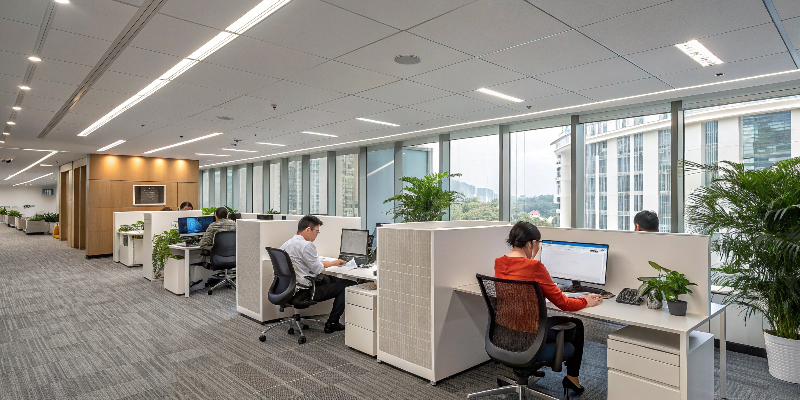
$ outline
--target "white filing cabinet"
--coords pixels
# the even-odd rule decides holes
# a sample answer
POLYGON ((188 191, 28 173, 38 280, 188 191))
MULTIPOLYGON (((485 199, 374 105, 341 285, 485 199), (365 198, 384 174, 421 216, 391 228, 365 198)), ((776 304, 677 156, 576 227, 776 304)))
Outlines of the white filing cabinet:
MULTIPOLYGON (((608 400, 643 398, 663 400, 680 400, 680 374, 679 335, 668 332, 633 326, 628 326, 609 335, 607 360, 608 370, 608 400)), ((688 399, 714 399, 714 347, 713 334, 694 331, 690 334, 688 348, 688 399)))
POLYGON ((346 318, 345 344, 352 348, 373 356, 377 355, 377 290, 368 288, 370 284, 364 284, 347 287, 345 295, 346 301, 345 320, 346 318))

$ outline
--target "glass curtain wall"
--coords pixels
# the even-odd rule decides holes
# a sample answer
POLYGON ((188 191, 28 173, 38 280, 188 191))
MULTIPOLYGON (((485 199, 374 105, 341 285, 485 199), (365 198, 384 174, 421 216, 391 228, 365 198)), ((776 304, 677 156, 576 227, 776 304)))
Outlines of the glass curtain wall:
POLYGON ((314 158, 310 160, 310 214, 328 214, 327 205, 327 157, 322 157, 320 158, 314 158))
MULTIPOLYGON (((584 227, 596 229, 634 230, 633 218, 641 210, 654 210, 667 221, 660 226, 669 232, 670 186, 662 186, 663 179, 669 182, 670 164, 670 145, 669 136, 671 117, 668 113, 588 123, 584 124, 585 139, 584 202, 584 227)), ((569 146, 556 147, 556 156, 569 157, 569 146)), ((560 212, 565 213, 570 204, 562 202, 560 212)))
POLYGON ((226 174, 227 178, 226 181, 227 185, 226 190, 226 205, 229 207, 234 208, 233 195, 233 167, 229 165, 226 169, 226 174))
POLYGON ((288 164, 288 207, 287 214, 302 215, 304 211, 302 205, 302 160, 290 160, 288 164))
POLYGON ((367 196, 367 221, 366 219, 367 230, 371 232, 375 229, 376 223, 386 223, 393 222, 391 216, 386 213, 393 208, 393 203, 388 203, 384 204, 384 201, 394 196, 394 149, 390 149, 371 151, 367 151, 367 180, 366 184, 367 196))
POLYGON ((354 217, 359 216, 358 209, 359 194, 358 189, 358 158, 357 154, 336 155, 335 187, 336 195, 336 216, 354 217))
POLYGON ((498 196, 499 184, 499 139, 497 135, 451 140, 451 151, 450 164, 452 173, 461 173, 460 177, 453 178, 450 183, 451 190, 461 192, 465 198, 464 204, 451 205, 450 220, 499 220, 499 200, 498 196))
POLYGON ((528 221, 538 226, 560 226, 557 197, 560 193, 560 155, 553 153, 553 147, 558 138, 568 133, 568 127, 556 127, 526 131, 514 132, 510 134, 511 156, 511 182, 510 215, 512 221, 528 221))
POLYGON ((278 212, 282 212, 280 203, 281 189, 281 163, 273 163, 269 165, 269 172, 270 176, 269 183, 269 206, 271 211, 278 212))
POLYGON ((403 147, 403 176, 414 177, 422 177, 429 174, 439 172, 439 144, 439 142, 403 147))

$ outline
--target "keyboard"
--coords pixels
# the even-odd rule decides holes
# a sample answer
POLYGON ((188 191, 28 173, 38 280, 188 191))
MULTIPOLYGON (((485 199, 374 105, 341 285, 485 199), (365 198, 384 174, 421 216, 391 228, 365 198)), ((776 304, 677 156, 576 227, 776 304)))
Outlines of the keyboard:
POLYGON ((567 293, 586 293, 597 294, 606 297, 614 296, 613 293, 606 291, 602 289, 584 286, 578 286, 578 287, 571 285, 558 285, 562 292, 567 293))

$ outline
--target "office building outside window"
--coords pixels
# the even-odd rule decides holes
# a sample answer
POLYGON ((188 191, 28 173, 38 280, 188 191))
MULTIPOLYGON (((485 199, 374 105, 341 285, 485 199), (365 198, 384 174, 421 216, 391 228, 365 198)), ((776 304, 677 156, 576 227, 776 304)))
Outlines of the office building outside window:
POLYGON ((553 143, 565 134, 565 127, 555 127, 534 130, 514 132, 510 134, 511 167, 510 172, 510 215, 511 221, 527 221, 539 226, 560 226, 558 210, 558 199, 560 184, 561 158, 552 151, 553 143))
POLYGON ((269 183, 269 206, 272 211, 282 212, 280 203, 281 189, 281 164, 277 162, 269 165, 269 172, 270 176, 269 183))
POLYGON ((371 151, 367 151, 367 180, 366 184, 367 196, 367 219, 366 224, 367 228, 371 233, 375 228, 376 223, 386 223, 393 222, 392 217, 386 213, 393 208, 393 203, 384 203, 384 201, 394 196, 394 149, 390 149, 371 151))
MULTIPOLYGON (((717 165, 719 156, 718 135, 718 121, 710 121, 703 124, 704 137, 703 148, 703 163, 709 165, 717 165)), ((703 185, 709 185, 713 180, 717 174, 713 172, 705 172, 703 185)))
POLYGON ((607 167, 608 163, 607 150, 607 142, 597 142, 598 162, 597 170, 598 182, 598 229, 607 229, 608 223, 608 212, 607 207, 608 203, 607 198, 608 187, 607 178, 607 167))
POLYGON ((288 208, 287 213, 298 215, 305 213, 302 207, 302 160, 291 160, 288 164, 288 208))
POLYGON ((314 158, 310 160, 310 214, 328 214, 327 207, 327 157, 322 157, 320 158, 314 158))
POLYGON ((658 130, 658 176, 659 198, 658 212, 659 222, 659 232, 670 232, 671 226, 671 129, 658 130))
POLYGON ((633 191, 632 195, 633 201, 633 215, 643 210, 644 194, 644 175, 643 171, 644 165, 644 146, 643 142, 644 136, 642 133, 634 134, 633 163, 633 191))
POLYGON ((767 168, 778 161, 784 160, 791 157, 791 111, 780 112, 742 117, 742 127, 743 161, 747 170, 759 170, 767 168))
POLYGON ((450 220, 499 220, 499 200, 498 196, 499 180, 499 139, 497 135, 489 135, 451 141, 451 155, 450 159, 451 173, 461 173, 462 176, 451 179, 450 186, 451 190, 461 192, 466 199, 463 204, 451 205, 450 220))
POLYGON ((617 176, 618 188, 617 196, 618 214, 618 230, 630 230, 631 226, 630 187, 630 175, 631 170, 630 161, 630 136, 625 136, 617 139, 617 156, 618 172, 617 176))
POLYGON ((233 167, 229 165, 226 169, 226 205, 229 207, 234 208, 233 189, 233 167))
POLYGON ((358 209, 359 194, 358 189, 358 163, 356 154, 349 154, 345 155, 336 155, 336 188, 336 216, 355 217, 359 216, 358 209))
POLYGON ((584 183, 585 187, 584 208, 585 227, 590 228, 597 228, 597 206, 596 202, 597 194, 597 185, 596 185, 598 161, 597 151, 598 143, 593 143, 585 145, 585 166, 584 183))

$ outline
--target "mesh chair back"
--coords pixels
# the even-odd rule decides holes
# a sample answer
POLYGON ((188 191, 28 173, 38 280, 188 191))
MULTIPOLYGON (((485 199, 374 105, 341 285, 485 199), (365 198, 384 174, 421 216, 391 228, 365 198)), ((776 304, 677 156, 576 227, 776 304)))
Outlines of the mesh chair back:
POLYGON ((291 300, 295 293, 296 283, 296 277, 290 257, 284 250, 268 247, 266 249, 272 263, 273 268, 274 278, 268 292, 268 300, 273 304, 280 306, 284 306, 291 300))
POLYGON ((232 269, 236 267, 236 231, 225 231, 223 232, 217 232, 214 237, 214 241, 210 253, 210 270, 217 270, 232 269))
POLYGON ((494 360, 516 368, 523 368, 530 367, 544 347, 547 333, 547 311, 545 305, 545 298, 537 282, 501 279, 477 274, 477 278, 488 309, 489 317, 485 344, 488 355, 494 360))

